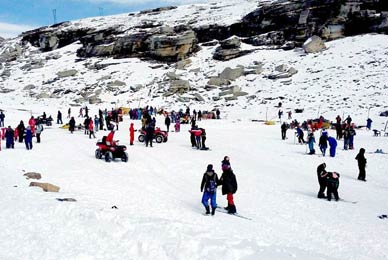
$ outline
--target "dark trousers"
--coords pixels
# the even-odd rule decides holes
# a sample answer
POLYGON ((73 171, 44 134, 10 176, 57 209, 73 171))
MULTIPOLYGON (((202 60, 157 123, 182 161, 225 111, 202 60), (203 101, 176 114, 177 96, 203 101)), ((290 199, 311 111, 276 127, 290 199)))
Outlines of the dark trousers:
POLYGON ((196 145, 195 135, 193 134, 191 134, 190 137, 191 142, 192 146, 193 147, 197 146, 196 145))
POLYGON ((366 175, 366 173, 365 166, 360 166, 359 164, 359 173, 358 180, 362 180, 365 181, 366 175))
POLYGON ((285 140, 286 138, 286 131, 281 131, 282 140, 285 140))
POLYGON ((326 185, 327 187, 326 181, 327 180, 323 179, 318 178, 319 183, 320 187, 317 197, 320 198, 325 198, 324 191, 325 193, 326 185))
POLYGON ((205 135, 204 137, 203 135, 201 139, 202 141, 202 149, 205 149, 206 147, 205 143, 206 139, 205 135))
POLYGON ((148 147, 149 143, 152 148, 152 138, 153 140, 152 136, 147 136, 146 134, 145 139, 146 147, 148 147))
POLYGON ((167 132, 169 132, 169 130, 170 124, 166 124, 167 128, 167 132))
POLYGON ((333 192, 336 201, 338 201, 339 200, 338 189, 329 185, 327 188, 327 200, 330 201, 331 201, 331 196, 333 192))
POLYGON ((36 133, 37 144, 38 142, 39 144, 41 140, 40 137, 41 134, 40 133, 36 133))
POLYGON ((26 148, 27 150, 31 150, 32 148, 32 141, 25 141, 26 148))

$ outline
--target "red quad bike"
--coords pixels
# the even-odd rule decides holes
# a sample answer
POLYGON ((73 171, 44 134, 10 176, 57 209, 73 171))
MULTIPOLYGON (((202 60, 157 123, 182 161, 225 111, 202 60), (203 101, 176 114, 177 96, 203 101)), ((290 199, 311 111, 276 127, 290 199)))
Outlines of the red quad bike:
POLYGON ((118 141, 114 141, 113 145, 111 146, 107 145, 106 142, 102 141, 103 142, 97 142, 96 144, 98 147, 95 152, 95 157, 98 159, 104 158, 106 162, 110 162, 116 158, 121 158, 121 161, 126 162, 128 161, 128 156, 127 152, 125 152, 127 148, 126 147, 125 145, 118 145, 118 141))
MULTIPOLYGON (((167 142, 168 138, 168 134, 166 131, 162 131, 159 127, 156 127, 154 133, 153 139, 158 143, 167 142)), ((146 131, 144 130, 140 130, 140 133, 138 137, 138 141, 140 142, 144 142, 145 140, 146 131)))

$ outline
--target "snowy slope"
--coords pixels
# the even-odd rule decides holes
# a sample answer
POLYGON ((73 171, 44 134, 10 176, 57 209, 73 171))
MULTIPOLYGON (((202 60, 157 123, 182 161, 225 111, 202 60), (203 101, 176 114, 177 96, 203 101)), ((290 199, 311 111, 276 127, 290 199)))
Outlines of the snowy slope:
MULTIPOLYGON (((356 150, 348 151, 338 150, 338 156, 334 158, 307 155, 305 146, 294 144, 293 133, 289 130, 287 141, 281 141, 279 126, 266 126, 246 120, 201 121, 199 125, 207 129, 209 151, 192 150, 189 141, 188 126, 183 125, 181 133, 171 132, 167 143, 148 148, 138 142, 129 147, 128 132, 129 121, 126 117, 115 137, 128 146, 130 158, 129 163, 117 162, 108 163, 94 158, 95 140, 91 140, 80 132, 72 134, 55 126, 46 128, 42 135, 42 143, 34 145, 34 150, 28 151, 18 142, 14 150, 4 150, 0 152, 1 204, 1 259, 42 259, 201 259, 205 258, 234 259, 387 259, 387 220, 380 220, 377 216, 386 213, 387 181, 386 154, 368 154, 367 183, 356 181, 358 171, 355 156, 360 147, 365 147, 368 153, 378 148, 388 152, 388 139, 372 137, 372 133, 358 130, 355 142, 356 150), (251 221, 217 212, 214 217, 203 216, 204 209, 201 204, 200 181, 208 163, 214 164, 216 171, 220 175, 220 162, 225 155, 229 155, 238 180, 239 188, 235 200, 239 213, 252 219, 251 221), (325 161, 329 169, 341 173, 339 196, 356 204, 315 199, 318 185, 316 178, 316 166, 325 161), (28 187, 29 183, 22 175, 30 171, 40 172, 43 176, 42 181, 61 186, 60 193, 45 193, 38 188, 28 187), (54 198, 74 198, 78 202, 58 202, 54 198)), ((28 120, 29 112, 9 110, 8 115, 14 126, 18 119, 28 120)), ((226 199, 218 191, 218 205, 226 205, 226 199)), ((163 118, 157 117, 158 125, 162 126, 163 118)), ((98 132, 98 138, 107 132, 98 132)), ((140 128, 137 120, 134 127, 140 128)))

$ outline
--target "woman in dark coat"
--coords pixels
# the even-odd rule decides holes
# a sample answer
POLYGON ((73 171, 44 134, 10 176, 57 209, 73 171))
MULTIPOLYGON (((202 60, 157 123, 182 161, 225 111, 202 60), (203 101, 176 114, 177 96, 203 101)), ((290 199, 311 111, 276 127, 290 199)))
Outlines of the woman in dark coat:
POLYGON ((367 161, 364 155, 365 155, 365 149, 363 148, 361 148, 359 152, 355 158, 358 162, 359 171, 358 180, 365 181, 366 181, 366 169, 365 171, 367 161))
POLYGON ((233 196, 233 195, 237 190, 237 183, 235 175, 232 170, 230 166, 230 164, 223 163, 222 168, 223 172, 221 177, 219 181, 219 185, 222 185, 222 194, 227 196, 228 206, 224 209, 227 209, 229 214, 230 213, 232 214, 236 213, 236 207, 234 203, 233 196))
POLYGON ((19 143, 22 143, 24 138, 24 134, 26 127, 25 129, 24 122, 22 121, 19 122, 21 123, 17 126, 18 132, 19 143))
POLYGON ((75 125, 76 123, 74 117, 71 117, 70 121, 69 122, 69 130, 72 134, 75 129, 75 125))

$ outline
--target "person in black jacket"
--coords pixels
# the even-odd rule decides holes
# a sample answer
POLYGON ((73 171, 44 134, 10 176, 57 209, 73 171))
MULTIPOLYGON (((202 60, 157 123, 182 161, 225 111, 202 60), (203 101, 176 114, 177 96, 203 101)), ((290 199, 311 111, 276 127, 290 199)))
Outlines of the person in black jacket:
POLYGON ((235 194, 237 190, 237 183, 235 175, 232 170, 230 164, 224 163, 223 162, 222 167, 223 172, 218 184, 222 185, 222 193, 223 195, 227 195, 228 206, 224 209, 228 210, 228 213, 232 214, 236 213, 236 207, 234 203, 233 196, 234 192, 235 194))
POLYGON ((339 199, 338 190, 339 184, 339 180, 340 174, 336 172, 327 172, 322 176, 326 178, 327 186, 327 200, 330 201, 331 201, 331 197, 333 193, 334 194, 335 200, 338 201, 339 199))
POLYGON ((317 167, 317 175, 320 188, 318 193, 317 198, 326 198, 326 196, 324 194, 327 185, 326 178, 326 165, 324 162, 317 167))
POLYGON ((328 133, 325 131, 323 131, 320 137, 319 142, 319 146, 323 156, 325 156, 326 150, 328 146, 328 133))
POLYGON ((281 132, 282 140, 285 140, 286 138, 286 134, 288 127, 286 123, 284 121, 283 124, 281 126, 281 132))
POLYGON ((167 132, 169 132, 169 128, 171 123, 171 120, 169 116, 167 115, 166 114, 165 123, 165 124, 167 128, 167 132))
POLYGON ((8 126, 8 127, 5 133, 6 144, 6 148, 8 149, 10 148, 14 149, 14 130, 10 127, 12 126, 8 126))
POLYGON ((358 162, 359 171, 358 180, 365 181, 366 181, 366 169, 365 171, 367 161, 364 155, 365 155, 365 149, 363 148, 361 148, 359 152, 355 158, 358 162))
POLYGON ((74 117, 71 117, 70 121, 69 122, 69 130, 72 134, 74 132, 76 123, 74 117))
POLYGON ((217 207, 216 198, 216 191, 218 183, 218 177, 216 173, 214 172, 212 164, 209 164, 206 171, 203 176, 201 184, 201 193, 203 190, 202 203, 206 210, 206 214, 210 214, 210 210, 208 202, 210 198, 211 201, 211 205, 212 209, 211 214, 214 215, 217 207))
POLYGON ((18 133, 19 143, 23 143, 24 138, 24 134, 26 127, 25 129, 24 122, 22 121, 20 121, 20 123, 17 127, 18 133))

